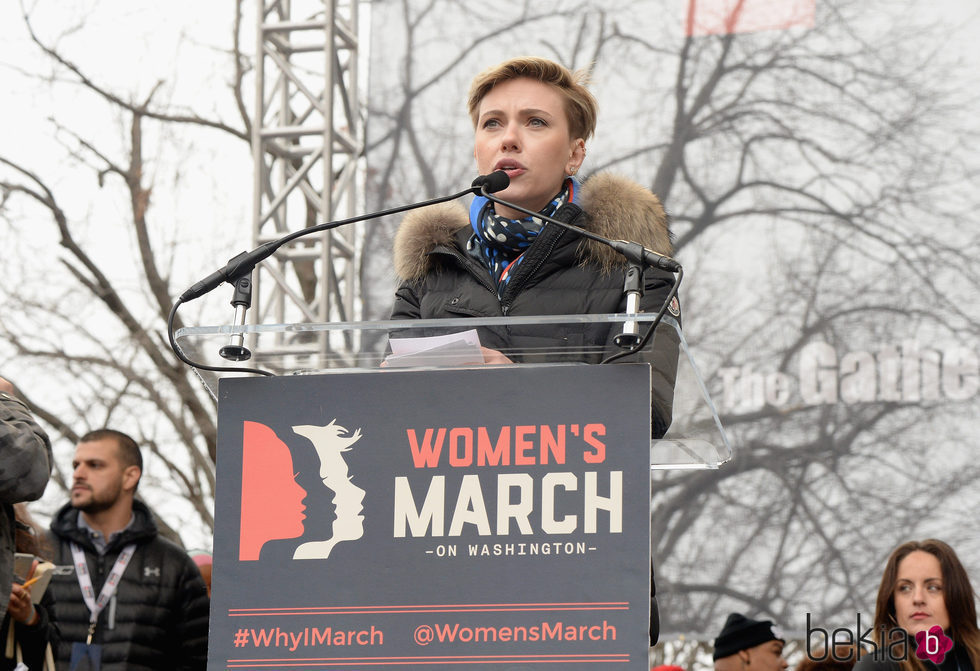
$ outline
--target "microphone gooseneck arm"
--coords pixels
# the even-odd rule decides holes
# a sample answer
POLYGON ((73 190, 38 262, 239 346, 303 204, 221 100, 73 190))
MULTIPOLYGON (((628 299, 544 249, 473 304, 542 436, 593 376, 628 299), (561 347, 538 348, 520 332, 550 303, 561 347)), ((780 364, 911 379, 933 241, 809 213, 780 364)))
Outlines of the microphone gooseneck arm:
POLYGON ((193 285, 180 296, 183 302, 188 302, 209 292, 224 282, 234 283, 237 279, 251 272, 257 264, 269 257, 285 244, 300 237, 370 219, 396 214, 409 210, 454 200, 487 186, 485 182, 481 182, 480 186, 474 186, 454 194, 407 205, 400 206, 336 221, 325 222, 290 233, 277 239, 263 244, 251 251, 241 253, 229 260, 225 266, 193 285))
MULTIPOLYGON (((472 193, 492 193, 506 188, 510 180, 502 170, 487 175, 478 176, 468 188, 453 194, 335 221, 325 222, 287 234, 275 240, 267 242, 248 252, 242 252, 229 260, 226 265, 194 284, 180 295, 173 305, 168 318, 168 338, 172 349, 177 357, 189 366, 203 370, 233 372, 243 372, 272 376, 271 372, 253 368, 231 367, 217 367, 193 362, 180 351, 174 338, 174 321, 178 307, 211 291, 224 282, 236 284, 243 278, 248 278, 255 267, 285 244, 297 238, 374 218, 382 217, 453 200, 472 193)), ((242 287, 236 286, 236 293, 232 303, 236 308, 236 326, 244 326, 244 313, 250 305, 250 293, 247 300, 241 291, 242 287)), ((236 339, 223 349, 226 354, 239 355, 242 360, 247 359, 244 341, 240 343, 236 339)))
MULTIPOLYGON (((491 195, 494 191, 503 190, 509 182, 509 178, 500 189, 490 189, 485 185, 480 186, 480 194, 490 200, 544 221, 572 231, 582 236, 608 246, 619 252, 628 260, 645 267, 652 267, 675 273, 681 269, 681 264, 671 257, 654 252, 637 243, 621 240, 613 240, 579 227, 531 210, 491 195)), ((488 180, 495 175, 502 175, 506 177, 506 173, 502 171, 497 171, 486 176, 488 180)), ((477 186, 476 182, 482 178, 477 178, 473 187, 477 186)), ((498 180, 494 185, 500 184, 498 180)))
POLYGON ((643 288, 642 276, 645 268, 649 267, 675 273, 677 277, 664 302, 643 337, 639 337, 637 322, 630 320, 625 323, 623 332, 615 337, 614 342, 624 350, 608 357, 599 363, 607 363, 642 350, 648 342, 671 302, 675 298, 683 276, 683 269, 680 263, 671 257, 654 252, 635 242, 609 239, 582 228, 525 208, 492 195, 494 191, 503 190, 509 183, 509 178, 504 171, 497 171, 486 176, 488 182, 494 178, 492 190, 486 182, 481 185, 479 193, 491 201, 521 212, 545 222, 554 224, 582 236, 613 248, 625 257, 628 262, 624 291, 626 298, 626 308, 628 316, 638 314, 639 302, 643 288), (502 174, 503 178, 495 177, 502 174))

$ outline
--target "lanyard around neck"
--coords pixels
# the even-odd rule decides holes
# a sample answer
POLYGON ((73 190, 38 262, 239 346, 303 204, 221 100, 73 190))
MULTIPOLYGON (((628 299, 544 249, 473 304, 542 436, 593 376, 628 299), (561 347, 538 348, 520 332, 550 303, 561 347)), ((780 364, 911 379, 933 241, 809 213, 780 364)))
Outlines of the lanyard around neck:
POLYGON ((71 548, 77 579, 86 605, 90 613, 90 624, 94 625, 98 619, 99 615, 114 595, 124 572, 136 549, 136 543, 125 546, 117 558, 105 582, 97 599, 96 599, 84 552, 76 543, 71 542, 71 548))

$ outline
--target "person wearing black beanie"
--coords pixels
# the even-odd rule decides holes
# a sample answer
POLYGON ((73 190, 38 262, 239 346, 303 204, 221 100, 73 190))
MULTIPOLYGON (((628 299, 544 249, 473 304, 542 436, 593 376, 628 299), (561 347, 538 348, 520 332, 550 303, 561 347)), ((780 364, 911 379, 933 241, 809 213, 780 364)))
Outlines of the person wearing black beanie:
POLYGON ((769 620, 754 620, 739 613, 732 613, 728 617, 722 630, 714 642, 714 651, 713 655, 715 671, 784 671, 789 666, 782 654, 785 641, 779 629, 769 620))

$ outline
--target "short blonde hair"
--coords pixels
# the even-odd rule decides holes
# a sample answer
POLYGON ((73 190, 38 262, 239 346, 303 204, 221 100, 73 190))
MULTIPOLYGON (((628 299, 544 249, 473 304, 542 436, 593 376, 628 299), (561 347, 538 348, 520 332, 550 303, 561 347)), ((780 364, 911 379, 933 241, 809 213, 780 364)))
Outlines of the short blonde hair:
POLYGON ((529 78, 555 87, 562 95, 565 101, 565 109, 572 138, 581 138, 587 141, 594 133, 597 121, 598 103, 587 87, 589 80, 589 70, 580 69, 573 72, 564 66, 547 59, 534 57, 518 57, 503 62, 486 70, 475 77, 471 84, 468 99, 468 110, 475 128, 478 122, 479 106, 483 98, 497 85, 503 82, 520 78, 529 78))

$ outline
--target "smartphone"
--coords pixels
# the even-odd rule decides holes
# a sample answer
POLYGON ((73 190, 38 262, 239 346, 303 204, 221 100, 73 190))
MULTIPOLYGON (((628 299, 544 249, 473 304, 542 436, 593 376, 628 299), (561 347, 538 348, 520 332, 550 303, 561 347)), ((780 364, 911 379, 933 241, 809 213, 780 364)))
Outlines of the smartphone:
POLYGON ((19 553, 15 553, 14 570, 15 577, 21 582, 26 581, 30 575, 36 559, 35 555, 28 553, 19 553))

